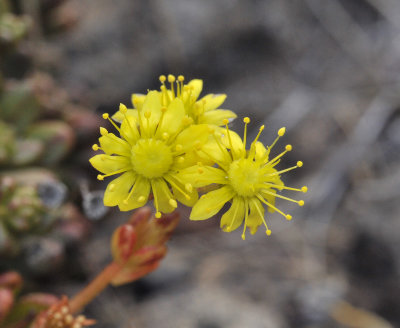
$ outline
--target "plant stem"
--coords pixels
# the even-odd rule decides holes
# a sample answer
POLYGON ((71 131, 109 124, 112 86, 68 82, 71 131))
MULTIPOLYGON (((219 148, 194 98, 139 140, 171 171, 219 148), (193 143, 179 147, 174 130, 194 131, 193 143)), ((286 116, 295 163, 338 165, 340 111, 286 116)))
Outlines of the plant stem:
POLYGON ((107 287, 110 282, 115 276, 115 275, 124 267, 115 262, 111 262, 99 275, 74 297, 69 301, 70 309, 71 313, 76 313, 80 311, 107 287))

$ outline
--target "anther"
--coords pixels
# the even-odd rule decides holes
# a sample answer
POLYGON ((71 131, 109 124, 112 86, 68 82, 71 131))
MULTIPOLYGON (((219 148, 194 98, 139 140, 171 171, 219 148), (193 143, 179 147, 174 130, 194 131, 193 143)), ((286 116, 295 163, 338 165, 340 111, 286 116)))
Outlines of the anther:
POLYGON ((95 143, 92 147, 93 150, 95 151, 99 150, 99 146, 96 144, 95 143))
POLYGON ((266 235, 270 236, 272 232, 272 231, 268 229, 267 231, 266 229, 266 235))
POLYGON ((292 150, 292 146, 290 145, 286 145, 285 148, 286 151, 291 151, 292 150))
POLYGON ((161 218, 161 212, 156 212, 155 215, 156 218, 161 218))
POLYGON ((141 196, 137 198, 137 200, 140 204, 141 203, 145 201, 145 197, 143 196, 141 196))
POLYGON ((278 132, 278 136, 282 137, 285 133, 286 132, 286 128, 284 127, 283 127, 279 129, 278 132))
POLYGON ((183 163, 185 160, 186 159, 182 156, 180 156, 177 158, 177 162, 179 163, 183 163))
POLYGON ((177 144, 175 148, 176 151, 178 152, 182 151, 183 147, 181 144, 177 144))
POLYGON ((119 107, 119 111, 124 114, 125 113, 127 112, 127 108, 124 104, 120 103, 119 107))
POLYGON ((225 125, 227 125, 229 122, 229 120, 227 119, 223 119, 222 123, 225 125))
POLYGON ((168 82, 173 83, 175 80, 175 76, 171 74, 169 74, 168 77, 168 82))
POLYGON ((163 140, 167 140, 169 138, 169 134, 166 132, 165 131, 162 135, 163 140))
POLYGON ((285 216, 288 221, 292 220, 292 216, 290 214, 286 214, 285 216))
POLYGON ((298 200, 298 205, 300 206, 304 206, 305 203, 304 200, 300 200, 299 202, 298 200))
POLYGON ((198 169, 198 173, 202 174, 204 171, 203 169, 199 167, 198 169))
POLYGON ((169 203, 172 207, 177 208, 177 204, 176 200, 172 199, 169 199, 169 203))
POLYGON ((178 77, 178 81, 183 82, 184 80, 184 76, 183 75, 179 75, 178 77))
POLYGON ((151 112, 150 111, 146 111, 144 114, 145 118, 148 119, 151 117, 151 112))
POLYGON ((161 112, 164 113, 167 111, 167 107, 163 106, 161 109, 161 112))
POLYGON ((250 123, 250 118, 249 117, 245 117, 243 120, 243 122, 247 124, 250 123))
POLYGON ((63 308, 62 306, 60 310, 64 315, 68 313, 69 311, 67 306, 63 306, 63 308))
POLYGON ((103 179, 104 181, 104 176, 99 174, 97 177, 97 179, 102 181, 103 179))
POLYGON ((115 184, 110 184, 109 187, 109 191, 111 191, 111 192, 115 190, 115 184))
POLYGON ((242 236, 242 240, 245 240, 245 233, 242 233, 241 238, 242 236))
POLYGON ((303 186, 301 189, 301 190, 303 193, 307 193, 308 189, 308 187, 307 186, 303 186))
POLYGON ((167 80, 166 79, 165 75, 160 75, 159 79, 161 83, 163 83, 167 80))
POLYGON ((107 113, 105 113, 102 115, 103 119, 108 119, 109 118, 109 114, 107 113))
POLYGON ((265 129, 265 125, 262 125, 259 130, 260 132, 264 130, 265 129))
POLYGON ((302 161, 298 161, 297 163, 297 167, 302 167, 303 166, 303 162, 302 161))
POLYGON ((106 129, 102 127, 100 127, 100 133, 102 136, 106 136, 108 133, 107 129, 106 129))

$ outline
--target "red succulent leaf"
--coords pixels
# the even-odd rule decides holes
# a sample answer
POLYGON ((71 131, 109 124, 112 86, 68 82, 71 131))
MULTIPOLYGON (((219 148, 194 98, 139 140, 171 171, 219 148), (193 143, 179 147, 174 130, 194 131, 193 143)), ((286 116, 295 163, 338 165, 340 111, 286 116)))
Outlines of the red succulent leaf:
POLYGON ((5 288, 0 288, 0 323, 6 318, 12 308, 14 304, 14 296, 12 290, 5 288))

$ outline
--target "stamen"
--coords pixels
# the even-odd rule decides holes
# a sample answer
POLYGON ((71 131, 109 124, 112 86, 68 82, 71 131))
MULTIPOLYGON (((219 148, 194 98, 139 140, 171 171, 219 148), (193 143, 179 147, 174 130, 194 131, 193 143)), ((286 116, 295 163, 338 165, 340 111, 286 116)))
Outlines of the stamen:
POLYGON ((289 216, 291 219, 291 216, 287 214, 284 213, 276 207, 267 201, 259 194, 256 195, 256 196, 258 199, 269 207, 273 209, 279 213, 287 219, 288 219, 289 216))
POLYGON ((164 84, 166 80, 166 79, 165 75, 160 75, 159 79, 162 84, 164 85, 164 84))
POLYGON ((281 137, 285 134, 286 130, 285 126, 284 128, 283 126, 282 128, 278 130, 278 135, 272 144, 268 147, 270 151, 273 148, 279 139, 281 137))
POLYGON ((108 133, 107 129, 103 128, 105 127, 100 127, 100 133, 103 137, 104 136, 108 135, 108 133))
MULTIPOLYGON (((123 202, 126 206, 128 203, 128 201, 133 194, 138 184, 136 180, 130 191, 126 199, 124 200, 123 201, 123 202)), ((145 196, 140 196, 138 199, 139 202, 140 197, 144 197, 145 196)))
POLYGON ((243 120, 244 124, 245 123, 244 131, 243 146, 244 144, 243 151, 245 155, 246 151, 246 150, 247 128, 248 123, 249 125, 250 119, 249 117, 245 117, 243 120))
POLYGON ((188 183, 186 183, 185 186, 185 190, 191 193, 193 191, 193 187, 192 184, 188 183))
MULTIPOLYGON (((186 199, 189 200, 191 199, 191 196, 188 194, 181 188, 178 185, 174 180, 174 177, 170 176, 172 175, 166 175, 165 178, 171 186, 172 186, 185 196, 186 199)), ((176 176, 175 179, 179 180, 176 176)))
POLYGON ((304 186, 301 188, 296 188, 284 186, 279 185, 271 183, 265 182, 261 183, 263 184, 257 185, 257 187, 262 188, 263 186, 267 186, 279 189, 281 190, 282 189, 288 190, 297 191, 301 192, 306 193, 308 189, 306 186, 304 186))
POLYGON ((299 167, 298 165, 291 167, 283 170, 268 174, 265 174, 264 177, 279 175, 286 172, 290 171, 299 167))
POLYGON ((169 74, 168 77, 168 81, 170 84, 171 85, 172 99, 175 99, 175 93, 174 88, 175 76, 174 76, 171 74, 169 74))
POLYGON ((97 150, 102 149, 98 146, 100 145, 94 144, 92 147, 92 149, 95 151, 99 151, 97 150))
POLYGON ((157 133, 159 129, 162 125, 163 119, 167 110, 167 107, 163 106, 161 109, 161 114, 158 124, 156 128, 156 130, 154 134, 155 135, 157 136, 157 133))
POLYGON ((117 130, 120 133, 121 132, 119 127, 116 125, 114 121, 109 118, 109 114, 108 113, 104 113, 102 116, 104 120, 105 119, 108 120, 117 130))
POLYGON ((261 134, 265 127, 265 125, 262 125, 259 129, 259 131, 257 135, 253 141, 250 147, 250 149, 249 153, 248 158, 250 158, 254 159, 255 155, 256 144, 261 134))
POLYGON ((290 145, 286 145, 285 150, 286 151, 284 151, 266 163, 265 166, 268 165, 273 165, 275 161, 276 161, 286 154, 288 152, 292 150, 292 146, 290 145))
POLYGON ((141 195, 143 196, 139 196, 137 199, 138 202, 140 203, 144 202, 146 198, 144 197, 146 196, 141 195))
POLYGON ((252 201, 254 202, 254 205, 256 209, 266 228, 266 233, 268 236, 271 235, 271 230, 269 229, 265 219, 264 215, 261 210, 256 201, 252 201))
POLYGON ((276 193, 271 192, 267 190, 263 189, 262 192, 273 196, 276 197, 287 200, 288 201, 296 203, 300 206, 302 206, 304 205, 304 201, 302 200, 297 201, 297 200, 287 197, 281 195, 276 193))
POLYGON ((117 174, 125 172, 131 169, 131 167, 128 167, 115 171, 114 172, 103 175, 99 175, 97 176, 98 180, 102 180, 106 177, 107 177, 117 174))

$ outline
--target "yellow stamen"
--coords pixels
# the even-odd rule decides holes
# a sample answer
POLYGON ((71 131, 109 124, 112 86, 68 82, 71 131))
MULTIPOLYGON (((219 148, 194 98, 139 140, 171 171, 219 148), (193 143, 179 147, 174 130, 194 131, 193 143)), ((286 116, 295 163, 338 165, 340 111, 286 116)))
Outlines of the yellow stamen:
POLYGON ((256 209, 266 228, 266 234, 269 235, 271 234, 271 230, 269 229, 264 217, 264 215, 259 207, 258 203, 255 201, 254 200, 254 205, 256 209))
POLYGON ((249 201, 245 200, 245 215, 244 226, 242 234, 242 240, 245 240, 245 234, 247 226, 248 214, 249 209, 248 206, 248 202, 249 201))
POLYGON ((100 149, 100 147, 96 144, 95 143, 92 147, 93 150, 96 151, 100 149))
POLYGON ((243 156, 245 156, 246 150, 247 128, 248 123, 249 125, 250 119, 249 117, 245 117, 243 120, 243 121, 245 124, 244 130, 243 147, 243 156))
POLYGON ((286 130, 285 126, 284 128, 283 126, 282 128, 278 130, 278 135, 274 141, 268 148, 270 150, 272 149, 280 138, 281 137, 285 134, 286 130))
POLYGON ((256 196, 258 199, 269 207, 273 209, 279 213, 286 218, 287 218, 287 214, 284 213, 276 207, 264 199, 261 195, 257 194, 256 196))
POLYGON ((116 129, 119 133, 121 132, 119 127, 117 126, 113 120, 111 120, 108 113, 104 113, 102 116, 104 120, 105 119, 108 120, 116 129))
POLYGON ((288 201, 293 202, 299 204, 299 206, 303 206, 304 205, 304 201, 302 200, 298 201, 294 199, 287 197, 281 195, 276 193, 271 192, 265 189, 263 189, 262 192, 273 196, 276 197, 287 200, 288 201))

